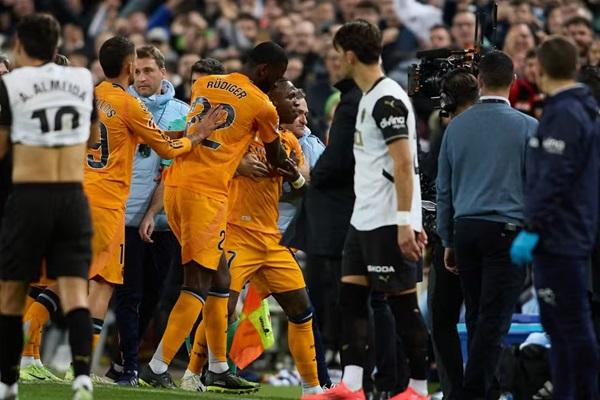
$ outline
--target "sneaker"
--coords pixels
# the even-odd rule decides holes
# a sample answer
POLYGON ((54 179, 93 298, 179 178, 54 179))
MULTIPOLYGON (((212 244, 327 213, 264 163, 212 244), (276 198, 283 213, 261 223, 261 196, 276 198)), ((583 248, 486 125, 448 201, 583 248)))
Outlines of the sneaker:
POLYGON ((122 386, 136 387, 139 386, 138 372, 134 370, 132 371, 125 371, 121 374, 119 379, 116 382, 117 385, 122 386))
POLYGON ((73 392, 73 400, 93 400, 93 393, 89 388, 85 387, 82 386, 73 392))
POLYGON ((244 394, 257 392, 260 388, 260 384, 251 382, 233 374, 229 369, 227 371, 219 374, 209 371, 206 373, 205 380, 206 387, 208 392, 226 393, 235 394, 244 394))
POLYGON ((330 389, 322 393, 314 395, 306 395, 302 396, 301 400, 366 400, 365 394, 362 388, 357 391, 352 391, 343 383, 338 384, 330 389))
POLYGON ((7 385, 3 383, 0 383, 0 400, 18 400, 18 386, 16 383, 10 386, 7 385))
POLYGON ((32 364, 20 369, 19 374, 19 379, 24 382, 32 382, 49 381, 49 379, 44 368, 38 366, 34 364, 32 364))
POLYGON ((190 373, 187 370, 181 381, 180 388, 187 391, 193 391, 206 392, 206 387, 202 381, 201 375, 190 373))
POLYGON ((416 392, 412 387, 408 387, 405 391, 391 398, 390 400, 430 400, 430 397, 427 395, 423 396, 416 392))
POLYGON ((149 365, 145 365, 141 370, 139 374, 139 379, 149 385, 156 387, 160 387, 165 388, 172 389, 176 388, 171 376, 167 371, 161 374, 157 374, 151 369, 149 365))
POLYGON ((110 379, 116 382, 118 381, 123 373, 122 370, 122 366, 120 366, 121 370, 121 372, 120 373, 117 369, 117 364, 113 362, 111 362, 109 370, 105 373, 105 376, 110 379))

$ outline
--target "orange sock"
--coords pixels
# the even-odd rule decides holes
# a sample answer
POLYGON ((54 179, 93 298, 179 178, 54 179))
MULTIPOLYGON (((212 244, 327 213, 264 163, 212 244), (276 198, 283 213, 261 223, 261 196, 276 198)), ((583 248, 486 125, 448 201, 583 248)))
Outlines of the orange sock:
POLYGON ((23 320, 23 322, 26 344, 23 351, 23 356, 35 357, 35 346, 39 347, 41 339, 41 330, 50 318, 49 310, 44 305, 36 301, 28 308, 23 320))
POLYGON ((228 293, 211 291, 207 299, 204 314, 204 318, 206 329, 206 338, 209 350, 209 369, 216 373, 224 372, 228 369, 227 362, 227 341, 228 319, 228 293))
POLYGON ((208 350, 206 337, 205 323, 203 319, 197 327, 191 354, 190 352, 190 360, 187 369, 191 372, 197 375, 200 375, 207 361, 208 357, 208 350))
POLYGON ((160 343, 152 359, 157 359, 169 365, 172 360, 191 331, 203 307, 204 300, 202 296, 193 289, 182 288, 178 299, 169 316, 167 326, 160 343))
POLYGON ((298 370, 305 384, 311 387, 319 385, 316 359, 315 344, 312 326, 313 321, 311 317, 308 321, 299 323, 288 321, 288 342, 289 348, 298 370))
POLYGON ((29 295, 26 298, 25 308, 24 306, 24 308, 26 314, 29 308, 29 307, 37 300, 29 295))

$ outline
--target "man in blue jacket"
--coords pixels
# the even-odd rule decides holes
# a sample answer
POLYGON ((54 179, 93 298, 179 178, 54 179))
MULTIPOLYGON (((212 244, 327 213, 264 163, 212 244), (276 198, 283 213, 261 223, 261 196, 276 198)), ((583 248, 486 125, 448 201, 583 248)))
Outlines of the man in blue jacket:
POLYGON ((527 173, 525 197, 525 215, 526 227, 514 241, 511 251, 512 260, 519 265, 533 261, 534 281, 539 299, 542 324, 550 336, 552 344, 550 360, 555 399, 597 399, 598 348, 593 329, 587 290, 589 280, 587 274, 598 225, 599 152, 598 144, 600 129, 598 105, 587 87, 576 83, 577 61, 577 49, 572 43, 562 37, 553 37, 541 45, 537 52, 540 68, 540 86, 548 96, 537 134, 530 139, 527 160, 527 173))

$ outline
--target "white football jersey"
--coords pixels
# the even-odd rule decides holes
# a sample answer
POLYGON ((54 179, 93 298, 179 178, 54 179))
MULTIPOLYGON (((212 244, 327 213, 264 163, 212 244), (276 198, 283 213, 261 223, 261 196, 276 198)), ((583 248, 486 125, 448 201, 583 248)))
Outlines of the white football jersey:
POLYGON ((411 225, 415 231, 422 231, 422 223, 420 181, 418 173, 416 122, 414 110, 407 94, 400 85, 391 79, 385 77, 376 82, 372 89, 364 93, 359 105, 355 131, 354 154, 356 162, 354 180, 354 189, 356 197, 351 223, 357 230, 366 231, 397 224, 397 197, 394 180, 394 164, 388 149, 388 144, 396 140, 409 140, 413 160, 413 190, 411 212, 411 225))
POLYGON ((59 66, 53 63, 48 63, 38 67, 25 67, 19 68, 3 76, 0 85, 0 125, 10 126, 11 142, 35 146, 48 147, 65 146, 86 143, 90 133, 90 123, 94 106, 94 86, 90 71, 83 68, 59 66))

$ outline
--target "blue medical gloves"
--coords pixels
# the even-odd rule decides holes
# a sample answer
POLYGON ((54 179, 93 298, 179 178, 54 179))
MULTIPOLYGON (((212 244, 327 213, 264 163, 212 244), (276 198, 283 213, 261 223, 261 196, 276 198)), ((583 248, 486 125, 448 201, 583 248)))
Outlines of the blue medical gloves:
POLYGON ((523 230, 517 236, 514 240, 511 247, 510 254, 513 263, 518 266, 522 266, 529 263, 533 262, 533 252, 539 240, 539 234, 523 230))

